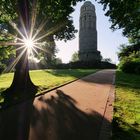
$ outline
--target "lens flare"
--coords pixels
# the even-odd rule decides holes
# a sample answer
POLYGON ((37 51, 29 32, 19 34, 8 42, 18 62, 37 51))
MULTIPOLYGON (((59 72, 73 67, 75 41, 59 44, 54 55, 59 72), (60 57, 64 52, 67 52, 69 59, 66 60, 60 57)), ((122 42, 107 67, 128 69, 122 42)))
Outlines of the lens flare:
POLYGON ((47 18, 37 21, 38 12, 37 9, 38 4, 35 0, 32 5, 31 15, 30 26, 27 30, 24 21, 20 16, 19 19, 20 26, 17 25, 19 24, 12 22, 14 21, 9 21, 9 25, 15 30, 15 33, 13 34, 10 33, 8 34, 14 38, 13 41, 0 41, 0 46, 6 47, 7 46, 15 46, 16 51, 18 51, 21 53, 16 57, 15 61, 4 71, 9 71, 14 68, 26 51, 28 52, 28 60, 31 56, 31 58, 35 58, 40 52, 41 51, 48 53, 48 52, 47 48, 43 47, 46 41, 45 37, 46 38, 54 33, 66 25, 66 22, 61 23, 54 25, 48 29, 46 30, 45 28, 49 22, 49 21, 51 18, 51 17, 47 19, 47 18), (22 51, 19 51, 20 50, 22 51))
POLYGON ((27 49, 29 49, 33 47, 34 45, 34 43, 32 39, 24 39, 25 47, 26 45, 27 49))
POLYGON ((32 49, 33 50, 35 45, 33 40, 29 38, 26 39, 26 37, 23 41, 24 44, 28 52, 28 56, 29 55, 32 53, 32 49))

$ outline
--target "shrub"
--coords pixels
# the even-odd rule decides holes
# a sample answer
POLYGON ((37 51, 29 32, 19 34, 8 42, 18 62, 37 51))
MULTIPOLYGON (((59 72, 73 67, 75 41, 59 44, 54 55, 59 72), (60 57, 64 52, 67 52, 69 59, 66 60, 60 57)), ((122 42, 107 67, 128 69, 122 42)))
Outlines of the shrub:
POLYGON ((131 56, 125 57, 120 61, 119 68, 120 69, 124 72, 129 73, 131 73, 140 74, 140 55, 139 57, 140 53, 139 51, 139 53, 130 55, 131 56))

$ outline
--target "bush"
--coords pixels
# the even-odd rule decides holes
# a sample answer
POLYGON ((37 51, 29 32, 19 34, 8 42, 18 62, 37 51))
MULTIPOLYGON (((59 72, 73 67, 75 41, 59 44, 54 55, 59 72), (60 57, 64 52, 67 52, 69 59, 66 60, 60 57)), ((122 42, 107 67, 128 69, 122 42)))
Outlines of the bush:
POLYGON ((130 73, 140 74, 140 58, 136 58, 131 56, 127 57, 126 57, 122 59, 119 65, 119 70, 120 68, 123 72, 130 73))
POLYGON ((96 68, 100 68, 104 69, 102 68, 111 69, 116 68, 116 65, 114 64, 112 64, 108 62, 94 62, 90 61, 86 62, 80 61, 76 61, 78 62, 71 62, 67 64, 59 64, 55 66, 55 68, 60 69, 67 69, 71 68, 72 69, 76 69, 81 68, 88 69, 93 68, 91 69, 96 68))

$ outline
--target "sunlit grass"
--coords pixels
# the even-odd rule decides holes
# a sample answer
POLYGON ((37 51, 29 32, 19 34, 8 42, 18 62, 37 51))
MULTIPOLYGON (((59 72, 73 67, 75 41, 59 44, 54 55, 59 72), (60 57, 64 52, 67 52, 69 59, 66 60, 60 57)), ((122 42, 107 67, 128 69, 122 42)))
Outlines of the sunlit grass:
POLYGON ((11 85, 13 77, 13 73, 5 73, 7 74, 2 74, 0 77, 0 89, 7 88, 11 85))
MULTIPOLYGON (((64 70, 36 70, 30 71, 30 75, 32 80, 34 84, 43 88, 51 89, 51 88, 62 85, 63 84, 76 79, 82 77, 91 73, 93 73, 98 70, 90 69, 85 69, 87 70, 81 69, 68 69, 64 70)), ((8 73, 6 74, 2 74, 0 77, 0 88, 1 90, 7 88, 11 85, 13 77, 13 73, 8 73)))
POLYGON ((113 126, 113 140, 139 140, 140 138, 140 75, 128 74, 122 73, 124 72, 117 71, 116 76, 116 97, 114 113, 113 126))

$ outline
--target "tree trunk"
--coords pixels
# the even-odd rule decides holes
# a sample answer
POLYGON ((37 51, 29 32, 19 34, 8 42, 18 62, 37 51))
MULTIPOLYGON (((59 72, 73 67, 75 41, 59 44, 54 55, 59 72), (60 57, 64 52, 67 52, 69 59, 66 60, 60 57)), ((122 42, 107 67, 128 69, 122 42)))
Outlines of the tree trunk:
POLYGON ((24 48, 16 51, 16 56, 17 58, 23 53, 22 57, 19 60, 15 68, 15 71, 13 81, 11 87, 14 91, 18 90, 17 91, 25 92, 31 89, 31 90, 35 88, 35 87, 30 78, 29 73, 29 68, 28 55, 28 51, 23 49, 26 49, 24 48), (24 53, 22 52, 25 51, 24 53))
MULTIPOLYGON (((32 82, 29 75, 29 71, 28 54, 28 50, 24 48, 19 48, 22 46, 18 46, 17 50, 16 51, 16 58, 18 62, 16 65, 15 70, 13 81, 9 89, 8 90, 15 92, 23 93, 31 91, 29 92, 32 92, 35 88, 36 90, 36 87, 32 82)), ((30 30, 29 17, 29 1, 27 0, 18 0, 17 5, 18 12, 19 18, 18 28, 23 35, 25 36, 25 30, 23 29, 25 27, 27 34, 28 34, 30 30), (24 24, 24 27, 23 26, 24 24)))

